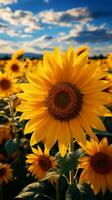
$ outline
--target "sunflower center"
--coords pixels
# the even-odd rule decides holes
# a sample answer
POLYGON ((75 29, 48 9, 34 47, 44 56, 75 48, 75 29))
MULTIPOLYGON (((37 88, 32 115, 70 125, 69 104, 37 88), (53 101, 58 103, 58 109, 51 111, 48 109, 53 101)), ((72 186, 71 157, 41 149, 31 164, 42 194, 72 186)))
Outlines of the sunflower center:
POLYGON ((4 78, 5 79, 0 80, 0 87, 2 90, 6 90, 10 88, 11 84, 9 80, 4 78))
POLYGON ((24 64, 26 65, 23 67, 28 68, 28 64, 24 64))
POLYGON ((19 66, 17 64, 13 64, 11 67, 11 69, 15 72, 17 72, 19 70, 19 66))
POLYGON ((69 121, 69 120, 74 118, 79 114, 82 104, 83 100, 83 96, 77 88, 72 84, 68 82, 59 82, 58 84, 53 86, 50 90, 46 101, 46 104, 48 108, 49 113, 56 119, 62 121, 69 121))
POLYGON ((112 170, 112 158, 108 155, 104 153, 100 152, 96 154, 91 158, 91 165, 94 170, 98 173, 100 174, 104 174, 104 175, 108 173, 112 170))
POLYGON ((2 167, 0 167, 0 177, 4 175, 6 173, 6 169, 2 167))
POLYGON ((68 93, 64 91, 61 91, 57 93, 54 99, 54 102, 56 106, 62 109, 66 108, 69 104, 70 102, 70 97, 68 93))
POLYGON ((38 161, 40 168, 44 171, 48 171, 52 166, 51 162, 49 158, 50 157, 40 156, 38 161))

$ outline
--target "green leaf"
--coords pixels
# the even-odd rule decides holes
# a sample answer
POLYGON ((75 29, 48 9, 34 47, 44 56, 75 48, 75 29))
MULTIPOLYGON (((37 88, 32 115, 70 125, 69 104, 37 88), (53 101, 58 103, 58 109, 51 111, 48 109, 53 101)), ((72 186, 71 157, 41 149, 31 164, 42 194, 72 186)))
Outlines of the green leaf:
POLYGON ((80 191, 81 196, 81 200, 97 200, 95 195, 94 194, 92 190, 88 184, 82 184, 84 185, 78 184, 78 187, 80 191))
POLYGON ((48 171, 45 177, 45 179, 44 177, 41 181, 49 180, 53 178, 58 180, 58 179, 60 175, 60 173, 56 170, 55 169, 51 171, 48 171))
POLYGON ((17 198, 29 200, 33 200, 34 198, 34 193, 32 192, 25 192, 21 194, 16 197, 17 198))
POLYGON ((58 152, 55 157, 56 157, 56 160, 58 165, 61 169, 61 173, 65 173, 64 174, 68 172, 68 171, 76 168, 78 159, 80 156, 82 152, 82 151, 83 150, 79 149, 77 150, 73 153, 68 153, 64 156, 66 157, 62 157, 60 153, 58 152))
POLYGON ((59 177, 58 181, 57 185, 58 183, 58 187, 56 186, 58 189, 59 196, 58 194, 59 197, 59 200, 61 200, 65 199, 66 192, 69 184, 68 185, 68 180, 66 176, 64 175, 63 175, 59 177))
POLYGON ((14 152, 18 150, 18 148, 19 148, 17 143, 13 140, 9 140, 5 142, 5 149, 6 151, 9 156, 13 154, 14 152))
POLYGON ((30 200, 34 199, 34 197, 35 195, 43 192, 43 185, 42 184, 38 182, 33 182, 35 183, 30 184, 24 188, 18 196, 16 196, 16 198, 25 199, 26 200, 30 200))
POLYGON ((26 186, 20 193, 20 194, 16 196, 16 199, 29 200, 35 200, 33 199, 40 200, 45 200, 43 199, 48 200, 46 199, 50 200, 53 200, 54 198, 55 197, 51 197, 55 195, 55 190, 53 185, 46 181, 45 182, 41 181, 43 182, 35 182, 26 186))
POLYGON ((69 185, 66 193, 66 198, 64 199, 69 200, 80 200, 81 199, 80 196, 80 192, 77 186, 75 185, 77 184, 71 184, 73 185, 69 185))
MULTIPOLYGON (((111 133, 107 131, 102 131, 97 129, 93 129, 96 135, 100 135, 105 137, 108 136, 112 136, 112 133, 111 133)), ((110 124, 109 123, 109 125, 110 125, 110 124)))

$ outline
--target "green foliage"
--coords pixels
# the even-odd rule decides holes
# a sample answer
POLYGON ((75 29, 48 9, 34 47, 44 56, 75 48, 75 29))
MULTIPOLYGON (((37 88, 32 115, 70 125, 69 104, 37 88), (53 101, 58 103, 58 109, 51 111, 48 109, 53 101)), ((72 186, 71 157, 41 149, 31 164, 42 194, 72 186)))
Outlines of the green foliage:
POLYGON ((78 187, 80 191, 80 200, 96 200, 96 196, 94 194, 92 190, 88 184, 84 184, 82 185, 78 184, 78 187))
POLYGON ((7 153, 9 156, 14 153, 14 152, 18 150, 19 146, 18 147, 18 143, 13 140, 7 140, 5 143, 5 149, 7 153))
POLYGON ((77 165, 78 158, 81 156, 82 151, 83 150, 79 149, 77 150, 73 153, 68 153, 64 156, 66 157, 62 157, 59 152, 57 153, 55 157, 56 157, 56 159, 57 163, 60 168, 61 173, 65 173, 64 174, 68 172, 69 172, 69 170, 75 169, 77 165))
POLYGON ((73 185, 69 185, 66 193, 66 200, 75 200, 73 199, 78 200, 96 200, 96 197, 91 189, 89 185, 85 184, 81 185, 71 184, 73 185))
POLYGON ((42 179, 42 181, 54 179, 56 180, 57 179, 60 177, 60 174, 57 169, 52 169, 54 170, 49 170, 46 175, 45 178, 42 179))
POLYGON ((80 200, 80 196, 81 198, 80 192, 77 186, 75 185, 77 184, 71 184, 73 185, 69 185, 67 190, 65 199, 68 200, 75 200, 73 199, 77 200, 80 200))
POLYGON ((54 192, 51 184, 47 182, 35 182, 33 183, 28 185, 22 190, 20 194, 16 196, 16 199, 29 200, 46 200, 44 199, 48 200, 46 199, 50 200, 53 200, 53 196, 52 198, 53 193, 55 194, 54 192), (51 190, 48 189, 51 187, 51 190), (48 195, 49 193, 50 195, 50 196, 48 195))
POLYGON ((43 192, 43 188, 42 184, 38 182, 33 182, 35 183, 30 184, 23 189, 22 192, 15 198, 24 199, 30 200, 35 199, 35 195, 38 194, 42 193, 43 192))

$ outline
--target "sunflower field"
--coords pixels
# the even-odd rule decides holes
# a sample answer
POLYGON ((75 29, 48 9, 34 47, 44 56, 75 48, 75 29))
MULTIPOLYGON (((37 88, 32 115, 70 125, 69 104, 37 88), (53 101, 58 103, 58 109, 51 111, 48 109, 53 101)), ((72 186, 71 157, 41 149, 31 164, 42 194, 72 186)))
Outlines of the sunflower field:
POLYGON ((9 60, 0 60, 0 200, 91 200, 112 200, 112 53, 109 54, 107 58, 101 59, 89 59, 88 46, 82 46, 76 49, 71 46, 64 52, 57 47, 52 51, 45 51, 42 60, 36 59, 30 59, 26 57, 24 50, 20 50, 14 53, 9 60))

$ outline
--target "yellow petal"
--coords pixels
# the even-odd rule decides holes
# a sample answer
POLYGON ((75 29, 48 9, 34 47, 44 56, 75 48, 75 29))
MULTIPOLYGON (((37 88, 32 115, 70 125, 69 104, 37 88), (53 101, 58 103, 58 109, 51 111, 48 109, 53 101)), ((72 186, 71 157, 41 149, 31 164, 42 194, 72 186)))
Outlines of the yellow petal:
POLYGON ((58 141, 59 149, 60 152, 62 157, 64 157, 67 151, 68 146, 72 138, 71 137, 71 133, 69 128, 67 122, 62 122, 61 124, 61 128, 59 137, 58 141))
POLYGON ((79 67, 83 67, 87 62, 88 58, 88 52, 86 50, 83 54, 79 54, 81 55, 77 57, 75 64, 81 66, 79 67))
POLYGON ((47 148, 50 149, 51 149, 51 148, 55 143, 59 136, 61 128, 61 122, 57 120, 53 119, 52 119, 49 128, 48 126, 48 131, 46 135, 46 138, 45 143, 47 148))
POLYGON ((24 134, 30 133, 30 132, 34 131, 36 127, 43 123, 46 123, 44 121, 46 120, 47 116, 46 112, 45 111, 41 111, 41 112, 36 114, 36 116, 32 118, 32 119, 28 121, 26 125, 24 130, 24 134))
POLYGON ((83 115, 80 114, 78 118, 80 124, 87 134, 93 139, 98 142, 98 139, 94 132, 92 130, 87 121, 83 116, 83 115))
POLYGON ((74 120, 70 120, 69 124, 72 134, 79 144, 82 143, 84 145, 86 145, 86 134, 84 132, 77 119, 72 119, 74 120))
POLYGON ((47 115, 48 116, 44 118, 46 119, 42 118, 43 119, 39 121, 38 125, 35 130, 35 131, 32 136, 30 142, 31 146, 35 145, 36 144, 42 140, 46 138, 46 134, 48 130, 49 125, 50 127, 51 120, 51 116, 47 115))
POLYGON ((99 117, 90 111, 91 112, 85 112, 87 111, 82 109, 80 113, 82 117, 83 114, 84 117, 88 122, 90 126, 103 131, 106 131, 104 124, 102 122, 99 117))

